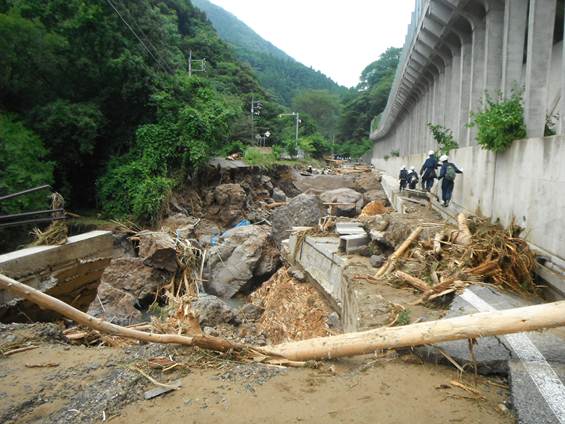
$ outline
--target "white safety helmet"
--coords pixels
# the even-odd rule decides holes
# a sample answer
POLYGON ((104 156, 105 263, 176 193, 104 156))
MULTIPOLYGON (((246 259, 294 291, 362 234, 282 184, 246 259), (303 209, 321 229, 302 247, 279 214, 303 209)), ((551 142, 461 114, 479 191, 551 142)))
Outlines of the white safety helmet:
POLYGON ((442 162, 447 161, 449 160, 447 159, 449 159, 447 155, 442 155, 439 160, 442 162))
POLYGON ((415 170, 415 168, 416 167, 412 166, 411 165, 410 170, 414 171, 412 170, 415 170))
POLYGON ((431 149, 428 153, 429 156, 431 156, 435 154, 436 153, 432 150, 431 149))
POLYGON ((406 165, 403 165, 401 168, 401 170, 405 170, 406 169, 406 165))

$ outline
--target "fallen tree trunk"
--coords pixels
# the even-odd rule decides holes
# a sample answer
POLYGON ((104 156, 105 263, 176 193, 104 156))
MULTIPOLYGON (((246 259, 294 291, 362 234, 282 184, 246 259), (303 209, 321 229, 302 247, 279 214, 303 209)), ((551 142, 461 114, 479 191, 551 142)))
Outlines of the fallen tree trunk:
POLYGON ((433 292, 433 289, 427 283, 420 279, 419 279, 401 271, 396 271, 395 273, 397 277, 409 283, 410 285, 419 290, 425 295, 427 295, 433 292))
MULTIPOLYGON (((565 326, 565 301, 550 303, 500 311, 479 313, 465 316, 398 327, 383 327, 366 331, 312 339, 265 347, 248 347, 254 351, 271 357, 284 358, 292 362, 287 365, 293 365, 295 361, 327 359, 372 353, 378 350, 399 348, 438 343, 452 340, 477 338, 565 326)), ((148 342, 194 346, 217 351, 243 351, 247 346, 232 343, 221 338, 206 336, 191 336, 153 334, 112 324, 93 317, 74 308, 57 299, 0 274, 0 288, 5 289, 40 306, 54 311, 80 324, 105 333, 148 342)))
POLYGON ((417 227, 403 243, 399 247, 388 259, 386 263, 378 270, 374 277, 378 279, 379 278, 384 276, 393 270, 395 266, 398 259, 405 253, 408 248, 419 236, 423 229, 422 227, 417 227))
POLYGON ((522 332, 565 326, 565 301, 500 311, 479 313, 436 321, 425 322, 399 327, 384 327, 372 330, 287 343, 263 348, 264 352, 296 361, 326 359, 367 354, 383 349, 403 348, 421 345, 432 344, 461 339, 468 339, 522 332))
POLYGON ((39 291, 10 278, 0 274, 0 288, 7 290, 25 299, 38 305, 43 308, 53 311, 80 324, 107 334, 149 342, 168 344, 177 344, 189 346, 197 346, 202 348, 225 352, 231 350, 242 350, 243 346, 235 344, 221 338, 208 336, 186 336, 170 334, 154 334, 116 325, 84 313, 60 300, 39 291))

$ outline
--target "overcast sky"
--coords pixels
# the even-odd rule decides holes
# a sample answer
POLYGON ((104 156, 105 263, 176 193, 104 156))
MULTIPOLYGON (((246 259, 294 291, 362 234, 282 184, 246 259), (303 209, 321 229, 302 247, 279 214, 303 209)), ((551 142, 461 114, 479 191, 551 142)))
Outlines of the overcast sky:
POLYGON ((356 85, 362 70, 390 46, 402 47, 408 24, 416 0, 232 0, 211 0, 243 21, 261 36, 304 64, 321 71, 337 82, 348 87, 356 85))

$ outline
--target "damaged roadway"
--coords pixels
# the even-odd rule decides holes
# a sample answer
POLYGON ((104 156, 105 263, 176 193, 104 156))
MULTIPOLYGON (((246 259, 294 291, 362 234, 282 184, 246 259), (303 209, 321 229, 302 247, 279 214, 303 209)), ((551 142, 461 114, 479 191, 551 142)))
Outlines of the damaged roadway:
MULTIPOLYGON (((335 254, 346 259, 343 277, 357 297, 355 329, 402 324, 439 318, 448 312, 453 294, 431 304, 410 305, 420 299, 419 292, 395 280, 379 286, 369 279, 418 224, 426 224, 421 239, 429 241, 444 223, 433 213, 416 205, 402 214, 392 211, 376 175, 366 169, 335 175, 303 176, 291 169, 274 169, 263 175, 251 167, 224 166, 220 162, 197 184, 173 195, 168 216, 159 228, 127 234, 128 246, 120 249, 102 276, 96 300, 90 304, 90 314, 124 325, 150 326, 153 331, 191 334, 192 330, 256 346, 337 334, 347 327, 343 309, 314 277, 287 250, 286 240, 297 227, 315 227, 330 214, 342 223, 360 222, 369 243, 354 253, 338 252, 339 237, 335 254), (182 273, 190 259, 204 259, 204 265, 191 274, 182 273), (185 254, 179 256, 178 241, 182 240, 185 254)), ((39 333, 11 324, 0 328, 0 348, 3 352, 36 343, 38 347, 0 359, 7 366, 0 375, 0 383, 16 378, 15 386, 0 393, 0 416, 3 422, 90 422, 104 418, 122 422, 144 419, 177 421, 189 411, 192 422, 216 421, 253 422, 264 419, 274 410, 288 421, 341 422, 347 416, 354 422, 367 422, 379 414, 381 420, 404 422, 423 419, 504 422, 514 421, 509 395, 500 376, 479 377, 476 388, 485 397, 487 408, 476 408, 468 393, 450 382, 459 376, 454 366, 434 365, 441 358, 428 352, 377 353, 368 357, 338 360, 304 369, 284 369, 252 363, 245 364, 229 354, 207 353, 196 348, 146 345, 78 328, 66 328, 60 320, 59 324, 34 324, 39 333), (143 374, 162 382, 180 381, 181 388, 153 400, 143 401, 143 392, 155 387, 143 374), (34 372, 49 380, 59 379, 64 388, 60 394, 32 378, 34 372), (270 409, 244 407, 247 397, 270 399, 270 409), (390 406, 414 390, 415 382, 419 387, 417 396, 409 394, 410 403, 391 411, 390 406), (83 358, 84 366, 73 365, 68 356, 83 358), (166 366, 154 367, 155 358, 168 358, 166 366), (88 379, 88 387, 77 386, 73 380, 88 379), (59 365, 53 368, 40 366, 51 360, 59 365), (339 403, 328 393, 341 393, 339 403), (42 337, 44 330, 53 336, 42 337)), ((472 371, 463 376, 464 385, 473 386, 472 371)), ((417 247, 410 255, 425 255, 425 248, 417 247)), ((517 382, 521 365, 511 366, 517 382)), ((513 394, 516 408, 525 399, 513 394)), ((418 265, 402 262, 402 270, 418 265)), ((464 364, 465 353, 458 356, 464 364)), ((477 354, 480 370, 482 358, 477 354)), ((115 235, 123 244, 124 237, 115 235)))

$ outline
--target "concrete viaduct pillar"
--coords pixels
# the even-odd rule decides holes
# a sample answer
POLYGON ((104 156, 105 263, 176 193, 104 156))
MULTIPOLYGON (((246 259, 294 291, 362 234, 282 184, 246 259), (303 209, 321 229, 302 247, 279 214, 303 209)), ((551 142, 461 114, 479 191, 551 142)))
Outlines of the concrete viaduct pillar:
POLYGON ((497 92, 501 87, 502 73, 503 51, 504 17, 504 4, 491 0, 488 4, 488 8, 486 12, 485 23, 485 39, 484 78, 483 95, 486 92, 495 97, 497 92))
MULTIPOLYGON (((481 106, 481 100, 483 95, 484 81, 484 70, 486 27, 484 20, 479 20, 474 27, 472 39, 473 39, 472 46, 472 61, 470 78, 471 82, 469 104, 469 112, 479 110, 481 106)), ((466 139, 463 145, 468 146, 473 144, 476 136, 476 128, 469 128, 468 130, 466 139)))
POLYGON ((564 26, 563 49, 562 55, 561 72, 561 93, 560 114, 560 118, 561 124, 560 133, 565 135, 565 24, 564 26))
POLYGON ((458 108, 459 114, 458 116, 459 122, 458 126, 459 130, 457 135, 458 137, 458 143, 463 146, 467 144, 467 138, 469 130, 466 126, 469 120, 469 110, 471 95, 470 96, 471 84, 471 78, 470 71, 472 68, 472 41, 471 37, 466 38, 462 37, 461 54, 461 65, 459 79, 459 89, 460 95, 458 108))
POLYGON ((528 16, 528 0, 506 0, 505 8, 503 50, 502 51, 502 87, 503 95, 507 98, 509 97, 514 84, 521 85, 525 41, 528 16))
POLYGON ((544 133, 548 95, 547 91, 552 53, 554 26, 557 0, 530 0, 530 9, 528 23, 528 33, 525 90, 524 104, 525 108, 525 119, 528 137, 542 137, 544 133))

